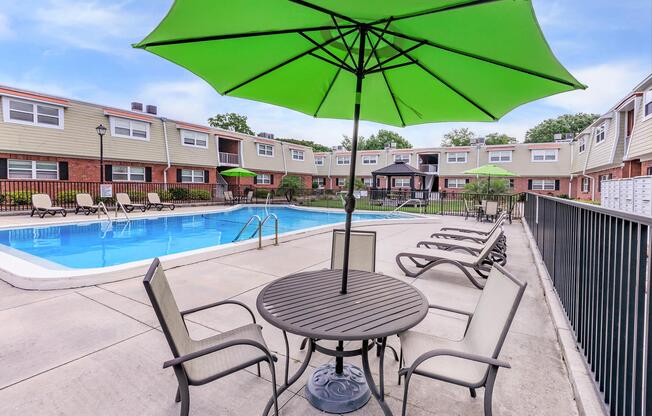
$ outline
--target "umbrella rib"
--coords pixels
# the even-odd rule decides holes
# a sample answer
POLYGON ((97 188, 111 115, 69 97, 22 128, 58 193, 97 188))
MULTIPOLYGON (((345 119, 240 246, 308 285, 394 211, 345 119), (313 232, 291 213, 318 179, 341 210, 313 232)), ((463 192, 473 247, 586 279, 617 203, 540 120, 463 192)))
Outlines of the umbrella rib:
MULTIPOLYGON (((363 66, 363 68, 366 68, 372 57, 374 55, 381 40, 381 37, 377 37, 377 39, 368 57, 363 66)), ((389 26, 392 20, 391 16, 385 24, 381 32, 381 35, 383 35, 389 26)), ((369 38, 370 43, 371 45, 371 38, 369 38)))
MULTIPOLYGON (((273 31, 255 32, 231 34, 198 37, 182 39, 158 41, 136 44, 133 46, 137 48, 145 48, 150 47, 203 42, 219 40, 223 40, 245 38, 252 37, 296 33, 337 29, 332 26, 317 26, 319 27, 302 28, 286 29, 273 31)), ((354 25, 344 25, 340 28, 347 29, 355 27, 354 25)))
MULTIPOLYGON (((405 122, 403 116, 399 107, 394 93, 389 83, 385 73, 383 69, 381 68, 381 72, 385 83, 389 92, 396 110, 399 117, 401 121, 402 127, 405 127, 405 122)), ((374 57, 378 61, 378 66, 382 66, 375 50, 372 51, 374 57)))
POLYGON ((315 58, 319 59, 336 67, 342 69, 355 73, 355 71, 342 64, 333 61, 325 57, 318 55, 313 52, 307 54, 315 58))
MULTIPOLYGON (((326 53, 338 62, 339 62, 339 65, 335 65, 337 66, 347 70, 351 72, 355 73, 355 70, 351 67, 343 60, 324 47, 320 46, 318 42, 314 40, 310 37, 304 33, 299 32, 301 35, 320 49, 326 53)), ((312 55, 315 56, 317 55, 312 55)))
POLYGON ((388 18, 384 19, 380 19, 369 24, 372 25, 376 25, 391 20, 395 21, 427 15, 442 12, 459 9, 466 8, 483 4, 496 2, 502 0, 476 0, 465 3, 451 5, 435 8, 425 10, 388 18))
POLYGON ((387 64, 387 63, 392 61, 397 58, 401 57, 425 44, 425 41, 423 41, 418 43, 387 59, 381 63, 376 54, 376 59, 379 63, 368 70, 370 72, 364 72, 367 73, 372 72, 378 70, 383 65, 387 64))
POLYGON ((585 86, 564 80, 560 78, 524 68, 482 56, 446 46, 430 41, 421 39, 398 32, 387 30, 386 33, 398 37, 418 42, 423 41, 429 46, 449 52, 461 55, 495 65, 541 78, 566 85, 572 87, 585 89, 585 86))
MULTIPOLYGON (((351 49, 348 45, 344 36, 341 31, 340 27, 335 18, 332 14, 331 18, 340 37, 346 49, 347 53, 351 60, 354 66, 356 66, 355 64, 355 60, 353 57, 351 49)), ((355 45, 355 41, 354 39, 354 43, 355 45)))
MULTIPOLYGON (((301 58, 305 56, 310 54, 319 49, 319 46, 314 47, 272 67, 252 77, 229 89, 222 94, 227 95, 235 90, 240 88, 276 70, 301 58)), ((339 38, 332 38, 320 44, 322 46, 329 44, 339 38)), ((344 34, 347 35, 355 31, 355 29, 352 29, 344 34)))
MULTIPOLYGON (((405 56, 412 61, 416 65, 431 76, 436 79, 458 95, 471 104, 475 107, 493 120, 497 120, 499 119, 492 114, 452 85, 436 74, 409 54, 405 54, 405 56)), ((384 42, 399 52, 401 52, 401 48, 398 47, 391 42, 387 41, 384 37, 382 37, 384 42)), ((374 29, 370 29, 377 35, 374 29)))
POLYGON ((342 68, 338 68, 335 75, 329 85, 326 92, 323 97, 318 106, 314 114, 313 113, 313 117, 317 117, 317 115, 321 109, 321 108, 329 95, 335 82, 339 75, 342 68))
POLYGON ((410 61, 411 62, 405 62, 398 64, 388 66, 384 67, 380 67, 376 69, 366 71, 365 74, 366 75, 382 72, 410 65, 414 65, 414 62, 410 61))
POLYGON ((304 0, 288 0, 291 2, 326 14, 345 20, 354 24, 355 25, 360 25, 360 22, 356 21, 356 20, 344 15, 338 13, 317 5, 311 3, 304 0))

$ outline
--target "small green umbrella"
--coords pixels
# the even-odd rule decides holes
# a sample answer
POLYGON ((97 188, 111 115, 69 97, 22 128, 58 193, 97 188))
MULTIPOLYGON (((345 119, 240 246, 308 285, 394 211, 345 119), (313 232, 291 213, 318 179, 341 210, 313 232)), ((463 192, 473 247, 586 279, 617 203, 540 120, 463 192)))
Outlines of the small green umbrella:
POLYGON ((503 168, 497 166, 493 164, 488 164, 476 168, 464 171, 463 173, 466 174, 481 176, 488 178, 488 188, 489 190, 491 177, 514 177, 519 175, 514 173, 503 168))
POLYGON ((235 168, 233 168, 220 172, 221 176, 238 177, 238 193, 237 193, 239 196, 240 177, 248 177, 257 176, 257 174, 253 172, 243 168, 239 167, 235 168))

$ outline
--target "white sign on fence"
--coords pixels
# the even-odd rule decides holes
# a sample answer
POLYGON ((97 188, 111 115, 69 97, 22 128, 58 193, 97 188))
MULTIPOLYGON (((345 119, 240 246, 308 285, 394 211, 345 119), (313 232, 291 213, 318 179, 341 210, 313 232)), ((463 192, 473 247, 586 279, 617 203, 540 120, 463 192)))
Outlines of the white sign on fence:
POLYGON ((101 184, 100 187, 100 197, 103 198, 109 198, 113 197, 113 189, 112 184, 101 184))

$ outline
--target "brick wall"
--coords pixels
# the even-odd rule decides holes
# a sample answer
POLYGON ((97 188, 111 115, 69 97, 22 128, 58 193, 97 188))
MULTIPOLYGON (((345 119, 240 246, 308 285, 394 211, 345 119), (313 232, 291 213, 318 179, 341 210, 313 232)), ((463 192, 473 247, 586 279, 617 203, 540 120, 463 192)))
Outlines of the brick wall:
POLYGON ((582 187, 582 181, 585 176, 578 176, 573 179, 574 196, 578 199, 600 201, 601 197, 601 187, 599 183, 599 176, 612 174, 612 179, 620 179, 627 176, 625 176, 628 172, 619 167, 607 169, 586 174, 586 176, 590 177, 589 187, 587 192, 583 192, 582 187))

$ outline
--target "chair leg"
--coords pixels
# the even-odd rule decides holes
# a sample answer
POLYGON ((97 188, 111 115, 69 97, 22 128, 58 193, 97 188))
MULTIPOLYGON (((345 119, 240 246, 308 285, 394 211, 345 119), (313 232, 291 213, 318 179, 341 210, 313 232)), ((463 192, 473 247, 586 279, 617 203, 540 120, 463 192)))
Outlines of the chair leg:
POLYGON ((477 397, 476 392, 477 391, 473 388, 469 388, 471 397, 474 398, 476 398, 477 397))
POLYGON ((257 368, 257 376, 260 377, 261 377, 261 374, 260 363, 258 363, 256 364, 257 368))
MULTIPOLYGON (((398 365, 399 369, 403 366, 403 354, 402 347, 400 350, 399 363, 398 365)), ((398 376, 398 385, 401 385, 401 374, 399 371, 398 376)))
POLYGON ((492 401, 493 389, 498 369, 495 367, 490 367, 487 378, 485 386, 484 407, 484 416, 492 416, 492 401))
POLYGON ((407 404, 408 394, 409 384, 411 373, 408 372, 405 376, 404 385, 404 391, 403 400, 402 411, 401 416, 406 416, 407 412, 407 404))
POLYGON ((274 361, 270 361, 269 364, 270 371, 271 375, 271 381, 273 393, 274 405, 275 416, 279 416, 278 403, 278 395, 276 382, 274 361))
POLYGON ((174 367, 175 374, 179 383, 177 393, 177 397, 181 403, 180 416, 189 416, 190 401, 188 381, 187 377, 183 369, 179 365, 174 367))
POLYGON ((178 387, 177 389, 177 394, 176 392, 175 402, 178 403, 181 401, 180 389, 178 387))

